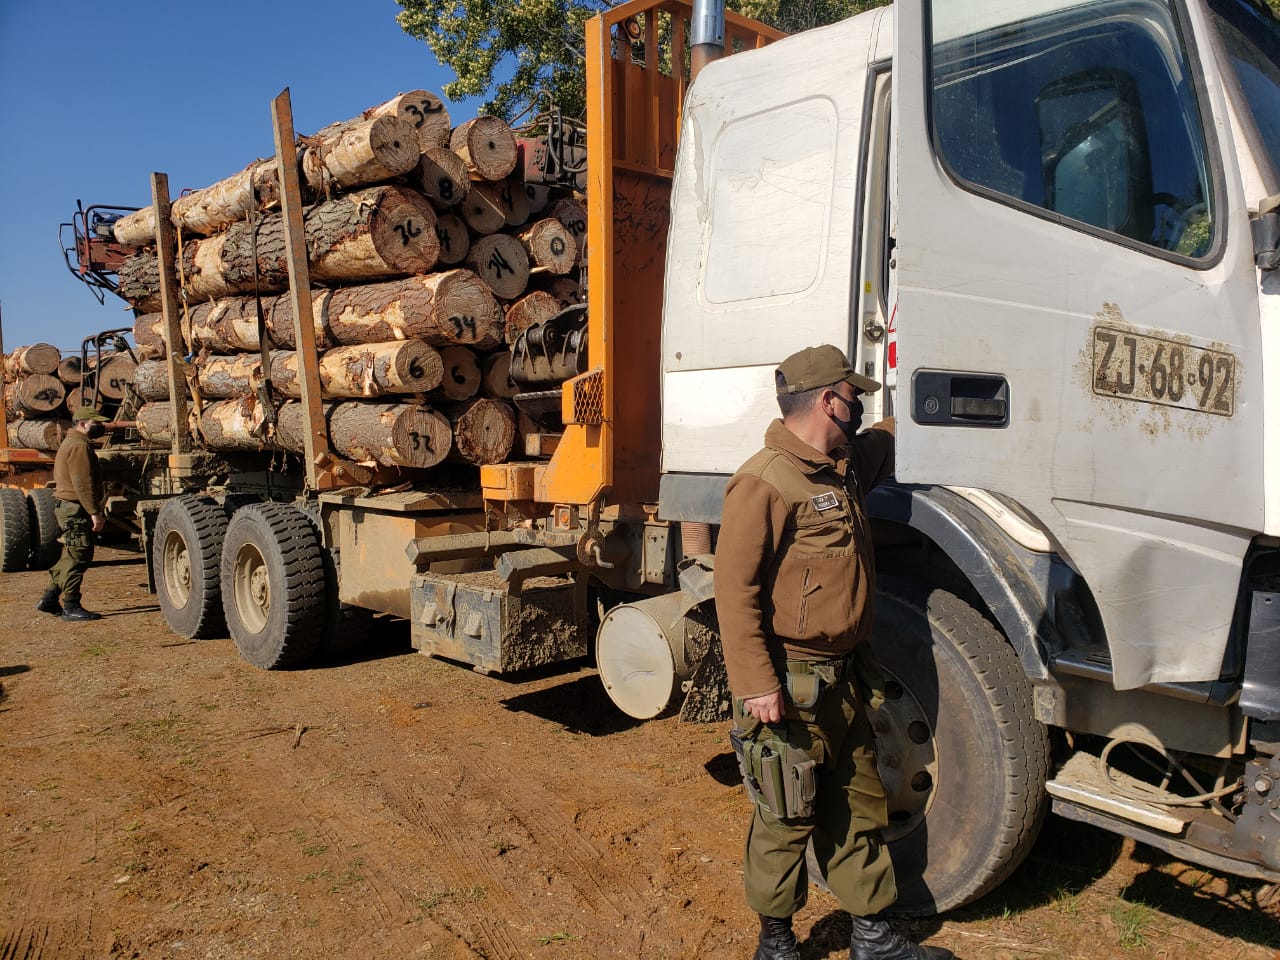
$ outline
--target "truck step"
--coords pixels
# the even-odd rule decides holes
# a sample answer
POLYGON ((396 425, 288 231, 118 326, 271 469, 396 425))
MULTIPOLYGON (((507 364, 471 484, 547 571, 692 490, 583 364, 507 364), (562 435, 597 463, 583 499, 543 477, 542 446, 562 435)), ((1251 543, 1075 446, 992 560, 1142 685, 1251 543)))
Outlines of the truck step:
MULTIPOLYGON (((1167 833, 1177 835, 1182 834, 1193 816, 1194 808, 1165 807, 1118 794, 1100 767, 1099 759, 1091 754, 1081 752, 1072 756, 1059 770, 1056 776, 1045 785, 1048 793, 1056 799, 1101 811, 1116 817, 1167 833)), ((1119 784, 1136 792, 1150 792, 1156 788, 1114 769, 1112 775, 1119 784)))

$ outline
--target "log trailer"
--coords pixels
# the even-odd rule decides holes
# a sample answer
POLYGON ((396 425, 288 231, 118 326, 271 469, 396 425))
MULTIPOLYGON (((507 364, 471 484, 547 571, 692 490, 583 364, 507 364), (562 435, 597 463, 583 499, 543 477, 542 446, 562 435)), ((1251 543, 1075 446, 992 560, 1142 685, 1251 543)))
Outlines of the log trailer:
MULTIPOLYGON (((897 413, 898 477, 869 496, 881 580, 874 643, 890 677, 888 702, 876 717, 893 849, 903 854, 901 910, 946 911, 991 891, 1024 859, 1049 808, 1224 873, 1280 881, 1280 449, 1277 327, 1280 321, 1280 23, 1256 0, 910 0, 791 38, 733 15, 675 0, 632 0, 587 24, 589 322, 548 323, 532 362, 560 374, 523 399, 544 425, 523 461, 481 467, 478 485, 380 487, 376 475, 329 452, 314 367, 305 370, 308 437, 301 473, 215 474, 218 483, 163 502, 151 541, 160 604, 171 627, 187 637, 230 632, 245 657, 262 667, 297 665, 373 611, 409 618, 415 648, 498 675, 594 653, 608 696, 630 716, 719 717, 728 703, 711 600, 710 571, 723 488, 776 414, 771 372, 780 358, 805 345, 832 341, 889 388, 871 398, 866 422, 897 413), (727 53, 689 83, 685 50, 700 64, 717 45, 727 53)), ((299 352, 314 354, 291 125, 277 100, 277 139, 299 352)), ((209 477, 188 445, 178 416, 168 466, 176 477, 209 477)), ((162 275, 169 342, 179 343, 172 265, 162 275)), ((168 185, 156 175, 152 199, 164 214, 168 185)))

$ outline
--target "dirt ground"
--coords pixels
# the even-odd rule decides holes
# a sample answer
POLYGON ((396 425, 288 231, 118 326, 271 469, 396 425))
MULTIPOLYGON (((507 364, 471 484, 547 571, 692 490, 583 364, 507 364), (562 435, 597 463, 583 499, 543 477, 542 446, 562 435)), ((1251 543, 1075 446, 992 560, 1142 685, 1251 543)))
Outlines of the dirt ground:
MULTIPOLYGON (((137 554, 103 549, 86 582, 85 604, 108 615, 98 623, 66 624, 33 611, 46 575, 25 573, 0 576, 0 727, 3 731, 0 858, 0 960, 125 957, 154 958, 749 958, 754 947, 755 921, 741 901, 739 857, 748 808, 722 726, 628 721, 612 707, 591 670, 574 668, 512 685, 413 653, 404 624, 387 622, 360 658, 291 672, 262 673, 239 658, 230 640, 185 642, 166 630, 137 554)), ((963 911, 907 928, 968 958, 1280 958, 1280 899, 1275 890, 1197 869, 1086 827, 1051 818, 1028 863, 994 895, 963 911)), ((849 924, 832 899, 817 890, 797 921, 806 959, 845 956, 849 924)))

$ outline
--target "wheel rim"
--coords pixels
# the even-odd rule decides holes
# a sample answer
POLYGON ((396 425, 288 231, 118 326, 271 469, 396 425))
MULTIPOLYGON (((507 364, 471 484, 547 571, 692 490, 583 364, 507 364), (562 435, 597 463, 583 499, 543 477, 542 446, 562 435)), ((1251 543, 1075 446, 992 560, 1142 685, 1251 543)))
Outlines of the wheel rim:
POLYGON ((266 626, 271 604, 271 589, 268 571, 262 553, 252 544, 246 543, 237 551, 234 568, 234 594, 240 619, 244 626, 252 633, 258 633, 266 626))
POLYGON ((192 586, 190 551, 185 539, 176 531, 171 531, 166 538, 163 545, 162 559, 165 588, 170 600, 176 608, 184 608, 191 598, 192 586))
POLYGON ((884 785, 889 822, 884 834, 886 842, 894 842, 915 830, 924 820, 932 803, 938 778, 938 766, 933 727, 926 712, 910 689, 886 669, 885 703, 874 715, 872 723, 877 738, 877 764, 884 785))

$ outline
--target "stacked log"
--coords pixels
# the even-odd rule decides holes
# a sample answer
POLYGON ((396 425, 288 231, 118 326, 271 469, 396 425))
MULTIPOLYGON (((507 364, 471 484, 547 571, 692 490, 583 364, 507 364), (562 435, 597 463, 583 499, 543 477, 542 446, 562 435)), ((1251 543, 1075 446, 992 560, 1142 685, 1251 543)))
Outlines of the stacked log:
MULTIPOLYGON (((365 464, 421 470, 446 460, 486 465, 510 458, 518 432, 509 346, 518 333, 584 297, 578 235, 585 237, 585 209, 567 190, 525 183, 515 175, 519 153, 512 130, 496 117, 478 117, 451 129, 447 109, 432 93, 413 91, 298 140, 317 367, 331 445, 337 454, 365 464)), ((175 201, 172 215, 181 235, 177 269, 183 304, 179 322, 186 392, 194 400, 191 426, 197 443, 215 451, 264 450, 302 453, 305 431, 300 403, 303 358, 298 355, 275 162, 258 159, 233 176, 175 201), (267 397, 278 407, 273 418, 260 408, 267 397)), ((149 402, 138 413, 139 433, 154 443, 169 443, 167 351, 159 305, 159 259, 143 228, 138 250, 119 270, 120 291, 137 308, 135 390, 149 402)))
POLYGON ((133 389, 135 360, 129 352, 111 351, 91 356, 86 368, 79 354, 63 355, 58 348, 45 342, 16 349, 0 359, 0 371, 4 375, 3 398, 8 429, 5 440, 9 447, 54 452, 68 429, 74 410, 89 405, 111 419, 129 411, 133 389))

